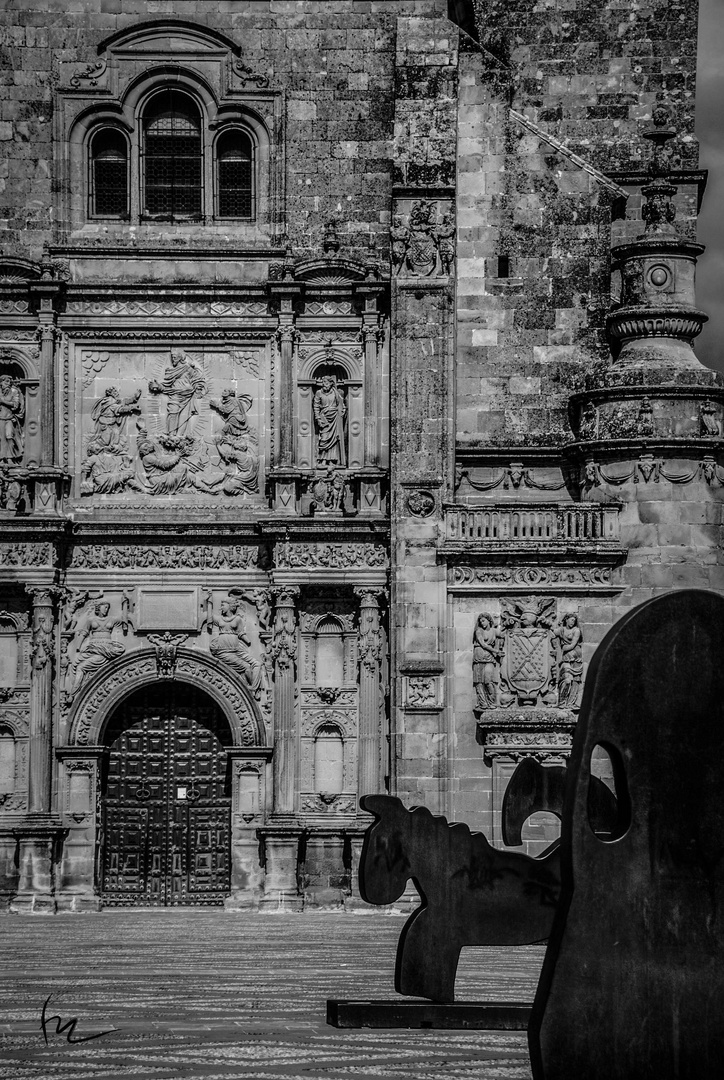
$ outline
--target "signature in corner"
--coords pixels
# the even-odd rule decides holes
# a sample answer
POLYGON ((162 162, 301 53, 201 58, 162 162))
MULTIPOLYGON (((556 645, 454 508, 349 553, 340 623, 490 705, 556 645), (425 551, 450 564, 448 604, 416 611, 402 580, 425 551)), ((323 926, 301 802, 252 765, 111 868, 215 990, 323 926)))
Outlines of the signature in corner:
POLYGON ((81 1043, 95 1039, 111 1033, 111 1031, 105 1031, 86 1036, 74 1037, 74 1033, 78 1022, 78 1018, 72 1018, 62 1025, 62 1019, 59 1015, 47 1016, 46 1011, 52 996, 52 993, 46 999, 43 1005, 41 1013, 41 1021, 40 1025, 42 1029, 46 1045, 48 1044, 48 1039, 47 1026, 51 1021, 56 1020, 56 1025, 55 1034, 62 1035, 67 1031, 67 1042, 72 1044, 81 1043))

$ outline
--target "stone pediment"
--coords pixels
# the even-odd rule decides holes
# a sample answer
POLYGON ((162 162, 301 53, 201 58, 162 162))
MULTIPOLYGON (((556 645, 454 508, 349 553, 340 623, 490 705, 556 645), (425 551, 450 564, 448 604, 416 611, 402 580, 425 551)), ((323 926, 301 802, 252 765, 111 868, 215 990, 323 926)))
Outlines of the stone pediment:
POLYGON ((104 40, 98 47, 98 55, 110 52, 116 55, 159 55, 180 54, 186 57, 200 54, 205 58, 231 51, 235 56, 240 56, 240 47, 225 35, 217 31, 179 20, 162 20, 141 24, 121 31, 104 40))
POLYGON ((292 271, 294 280, 322 285, 340 285, 351 284, 362 281, 371 276, 378 278, 377 268, 357 260, 343 257, 337 257, 332 259, 319 258, 302 260, 295 263, 292 271))

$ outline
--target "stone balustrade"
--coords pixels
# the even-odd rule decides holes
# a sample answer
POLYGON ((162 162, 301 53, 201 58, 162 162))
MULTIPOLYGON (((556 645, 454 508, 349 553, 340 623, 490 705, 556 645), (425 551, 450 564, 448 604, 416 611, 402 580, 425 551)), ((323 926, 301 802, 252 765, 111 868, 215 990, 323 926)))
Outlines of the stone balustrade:
POLYGON ((579 503, 571 506, 556 507, 549 504, 523 507, 494 505, 483 507, 449 506, 445 512, 445 532, 446 544, 498 544, 502 543, 523 544, 560 543, 579 544, 620 544, 619 507, 579 503))

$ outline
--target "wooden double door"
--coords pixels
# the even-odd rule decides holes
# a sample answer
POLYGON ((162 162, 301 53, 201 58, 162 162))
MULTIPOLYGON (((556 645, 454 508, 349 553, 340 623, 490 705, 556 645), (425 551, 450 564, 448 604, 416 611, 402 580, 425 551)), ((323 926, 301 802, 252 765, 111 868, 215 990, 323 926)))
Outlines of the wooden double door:
POLYGON ((114 906, 220 905, 230 890, 230 793, 227 749, 232 739, 226 719, 212 700, 188 685, 164 682, 134 694, 112 717, 106 739, 110 752, 102 799, 103 834, 101 887, 104 904, 114 906))

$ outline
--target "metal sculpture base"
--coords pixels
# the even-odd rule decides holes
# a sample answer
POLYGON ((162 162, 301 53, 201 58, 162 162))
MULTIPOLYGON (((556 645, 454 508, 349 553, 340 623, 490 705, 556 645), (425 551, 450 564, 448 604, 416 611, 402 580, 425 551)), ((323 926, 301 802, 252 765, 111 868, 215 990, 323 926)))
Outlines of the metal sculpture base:
POLYGON ((380 1028, 489 1030, 526 1031, 531 1011, 531 1003, 509 1002, 464 1002, 438 1003, 420 1000, 349 1000, 327 999, 327 1024, 339 1028, 380 1028))

